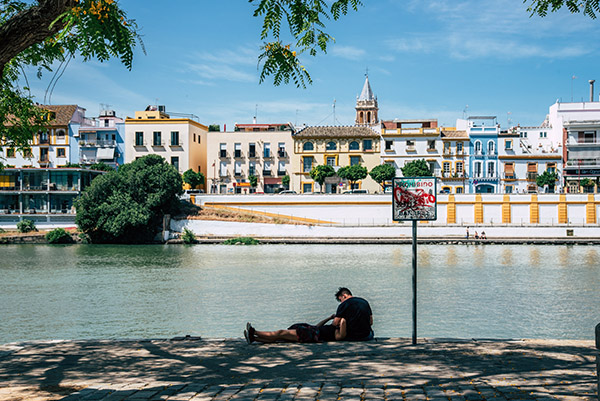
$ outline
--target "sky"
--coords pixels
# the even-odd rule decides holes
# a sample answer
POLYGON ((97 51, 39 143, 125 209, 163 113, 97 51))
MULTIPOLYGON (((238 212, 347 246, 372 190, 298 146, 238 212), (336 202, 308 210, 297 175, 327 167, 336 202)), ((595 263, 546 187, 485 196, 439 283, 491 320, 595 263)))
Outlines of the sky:
POLYGON ((262 20, 252 16, 255 7, 246 0, 175 0, 167 2, 152 0, 121 0, 120 4, 140 27, 146 55, 138 45, 131 72, 116 60, 107 62, 72 60, 48 96, 52 73, 45 73, 41 79, 35 78, 35 70, 28 70, 28 79, 36 101, 49 104, 77 104, 85 108, 87 117, 97 116, 102 105, 108 105, 124 118, 151 104, 166 105, 167 111, 195 114, 203 124, 226 124, 231 131, 234 123, 252 123, 254 115, 259 123, 290 122, 297 125, 354 125, 356 97, 360 94, 367 70, 373 91, 378 98, 380 120, 436 118, 441 126, 454 126, 457 118, 480 115, 497 116, 500 125, 539 126, 552 103, 589 100, 589 79, 597 79, 595 101, 600 90, 600 21, 564 11, 544 17, 531 17, 523 0, 362 0, 363 6, 338 21, 328 21, 326 31, 336 39, 326 53, 314 57, 304 54, 299 57, 311 75, 314 83, 303 90, 291 85, 275 86, 268 80, 259 85, 258 55, 262 20))

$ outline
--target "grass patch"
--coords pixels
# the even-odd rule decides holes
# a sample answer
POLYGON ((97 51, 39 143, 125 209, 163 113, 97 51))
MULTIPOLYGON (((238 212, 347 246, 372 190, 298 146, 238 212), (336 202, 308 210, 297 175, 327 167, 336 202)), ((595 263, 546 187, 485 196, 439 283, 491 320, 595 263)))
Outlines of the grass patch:
POLYGON ((222 244, 229 245, 255 245, 259 244, 259 241, 253 238, 249 237, 239 237, 235 238, 232 238, 227 240, 222 244))
POLYGON ((190 230, 186 228, 185 227, 182 237, 181 237, 184 243, 187 244, 193 244, 197 243, 196 237, 194 233, 190 230))

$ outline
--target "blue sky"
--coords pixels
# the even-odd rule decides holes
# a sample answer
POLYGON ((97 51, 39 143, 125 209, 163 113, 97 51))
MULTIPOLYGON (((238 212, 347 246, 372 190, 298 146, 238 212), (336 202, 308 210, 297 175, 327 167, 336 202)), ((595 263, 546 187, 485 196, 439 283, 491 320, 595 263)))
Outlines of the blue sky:
MULTIPOLYGON (((259 53, 261 20, 252 16, 253 6, 245 0, 176 0, 169 2, 133 0, 121 0, 121 4, 140 25, 147 54, 138 49, 131 72, 114 59, 108 63, 72 61, 52 92, 51 104, 77 104, 86 108, 88 117, 97 115, 101 103, 108 104, 121 116, 129 116, 151 104, 165 104, 168 111, 196 114, 204 124, 226 124, 230 130, 234 123, 251 123, 256 109, 258 122, 288 122, 313 125, 353 124, 355 99, 362 89, 366 67, 380 107, 380 119, 437 118, 443 126, 453 126, 468 104, 467 115, 495 115, 504 127, 509 116, 513 124, 536 125, 542 122, 550 106, 558 99, 570 102, 572 86, 574 101, 589 98, 589 79, 597 79, 596 101, 600 83, 600 23, 583 16, 561 12, 545 18, 530 17, 522 0, 363 0, 364 7, 338 21, 329 23, 327 30, 336 40, 327 53, 316 57, 300 56, 315 82, 305 90, 290 85, 275 87, 269 81, 258 85, 257 57, 259 53), (332 114, 334 99, 336 103, 335 122, 332 114)), ((47 72, 39 81, 31 71, 29 78, 36 100, 42 102, 51 77, 47 72)))

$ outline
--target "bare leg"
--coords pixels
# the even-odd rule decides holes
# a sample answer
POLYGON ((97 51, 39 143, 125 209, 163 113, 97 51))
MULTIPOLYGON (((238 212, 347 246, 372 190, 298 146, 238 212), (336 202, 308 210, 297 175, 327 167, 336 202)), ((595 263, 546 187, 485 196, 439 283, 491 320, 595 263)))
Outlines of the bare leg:
POLYGON ((265 331, 259 331, 255 331, 255 336, 254 340, 258 342, 266 343, 281 342, 298 342, 296 330, 289 330, 265 331))
POLYGON ((335 339, 336 341, 343 340, 346 336, 346 320, 342 318, 340 321, 339 325, 336 329, 335 334, 335 339))

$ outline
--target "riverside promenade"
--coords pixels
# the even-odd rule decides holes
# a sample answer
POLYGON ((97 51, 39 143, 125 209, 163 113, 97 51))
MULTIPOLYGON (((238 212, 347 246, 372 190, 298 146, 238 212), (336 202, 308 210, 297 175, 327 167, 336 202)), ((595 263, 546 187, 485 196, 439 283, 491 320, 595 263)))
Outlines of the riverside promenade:
POLYGON ((468 340, 420 339, 416 346, 408 339, 379 339, 366 343, 349 343, 248 345, 240 339, 191 339, 120 341, 111 340, 59 341, 6 344, 0 347, 0 400, 94 400, 115 401, 119 400, 222 401, 233 400, 284 401, 327 400, 386 401, 431 400, 435 401, 532 400, 597 400, 596 351, 593 341, 543 340, 468 340))

